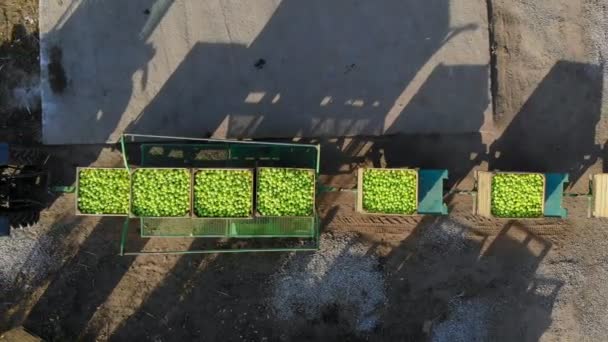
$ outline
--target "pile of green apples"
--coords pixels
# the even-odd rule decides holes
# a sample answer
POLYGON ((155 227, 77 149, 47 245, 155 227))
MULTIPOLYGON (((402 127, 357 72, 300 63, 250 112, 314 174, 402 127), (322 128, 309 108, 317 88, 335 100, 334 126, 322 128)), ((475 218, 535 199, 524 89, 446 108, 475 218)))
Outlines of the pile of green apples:
POLYGON ((264 216, 308 216, 313 215, 314 205, 315 177, 314 170, 302 169, 278 168, 259 168, 258 173, 257 200, 257 211, 264 216))
POLYGON ((369 213, 399 214, 406 215, 410 215, 415 213, 417 209, 417 171, 405 169, 367 169, 363 171, 363 184, 362 205, 364 210, 369 213))
POLYGON ((88 169, 80 169, 78 177, 78 186, 77 203, 80 213, 97 215, 102 214, 110 214, 123 215, 128 214, 129 206, 129 191, 130 181, 129 172, 125 169, 99 169, 92 168, 88 169))
POLYGON ((514 218, 522 218, 539 217, 543 215, 544 187, 544 179, 542 175, 538 174, 531 174, 499 173, 492 176, 492 191, 491 204, 492 215, 497 217, 514 218))
POLYGON ((188 215, 190 210, 190 174, 188 170, 180 169, 138 169, 133 172, 132 179, 132 211, 135 216, 148 217, 176 217, 188 215))
POLYGON ((253 199, 253 174, 251 170, 225 169, 207 169, 205 170, 200 170, 195 174, 194 185, 194 210, 196 215, 200 217, 246 217, 252 215, 253 199))

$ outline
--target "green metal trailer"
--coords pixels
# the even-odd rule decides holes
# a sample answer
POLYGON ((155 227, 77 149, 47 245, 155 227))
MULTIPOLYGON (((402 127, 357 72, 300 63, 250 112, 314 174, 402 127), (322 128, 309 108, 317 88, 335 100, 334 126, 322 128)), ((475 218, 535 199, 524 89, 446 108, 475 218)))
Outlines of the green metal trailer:
MULTIPOLYGON (((309 217, 267 216, 256 216, 245 218, 200 218, 196 217, 164 218, 145 217, 137 218, 125 218, 120 243, 120 255, 157 254, 228 253, 262 251, 309 251, 318 249, 319 239, 319 219, 316 213, 309 217), (139 228, 139 239, 173 238, 206 239, 212 243, 205 246, 193 247, 186 249, 175 249, 144 251, 128 249, 132 245, 142 245, 131 240, 129 232, 134 226, 139 228), (240 241, 231 245, 230 241, 240 241)), ((124 134, 120 141, 125 168, 141 167, 152 168, 250 168, 266 167, 303 168, 315 170, 317 181, 319 172, 320 149, 319 145, 309 144, 226 140, 128 134, 124 134)))

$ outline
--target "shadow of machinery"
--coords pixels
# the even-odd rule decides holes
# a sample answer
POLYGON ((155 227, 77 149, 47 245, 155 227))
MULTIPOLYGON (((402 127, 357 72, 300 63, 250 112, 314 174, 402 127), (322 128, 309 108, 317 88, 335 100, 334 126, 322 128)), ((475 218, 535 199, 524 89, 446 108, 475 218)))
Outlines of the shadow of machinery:
POLYGON ((410 100, 402 100, 417 74, 439 48, 463 31, 481 29, 473 25, 448 27, 449 1, 443 0, 418 4, 390 0, 380 5, 359 3, 282 1, 264 28, 250 45, 218 43, 197 43, 150 102, 125 131, 132 133, 191 136, 225 136, 233 138, 280 136, 287 138, 300 137, 302 142, 321 142, 323 153, 321 166, 322 173, 334 178, 346 175, 367 158, 379 164, 380 155, 385 154, 388 166, 411 166, 448 168, 454 171, 447 186, 452 186, 467 175, 485 149, 478 132, 484 122, 484 116, 490 105, 487 65, 434 65, 423 84, 412 86, 415 92, 410 100), (317 137, 386 134, 404 134, 385 137, 361 136, 331 139, 317 137), (328 21, 326 15, 335 12, 341 14, 328 21), (192 114, 192 108, 200 109, 200 113, 192 114), (429 22, 425 17, 435 18, 429 22))
POLYGON ((467 66, 461 65, 451 66, 439 65, 433 71, 426 82, 403 110, 393 126, 407 127, 418 122, 425 122, 423 132, 413 132, 405 135, 395 136, 393 140, 384 140, 375 147, 383 150, 387 167, 401 167, 406 166, 433 169, 447 169, 450 173, 445 185, 450 189, 456 186, 478 165, 485 159, 486 147, 479 132, 483 124, 491 104, 489 93, 489 74, 487 65, 477 65, 467 66), (435 105, 438 101, 442 105, 435 105))
POLYGON ((501 135, 490 147, 487 154, 479 130, 484 122, 483 114, 489 104, 487 77, 487 71, 482 66, 438 66, 393 124, 402 128, 416 122, 429 122, 428 132, 372 138, 359 137, 338 139, 324 149, 324 172, 336 178, 348 174, 362 164, 377 167, 395 167, 414 166, 422 168, 447 168, 451 174, 445 186, 452 188, 462 182, 475 166, 487 161, 489 170, 514 171, 560 172, 569 173, 571 186, 575 184, 588 169, 602 157, 602 146, 595 142, 595 129, 600 120, 603 82, 601 66, 589 64, 560 61, 554 65, 501 135), (476 133, 437 133, 435 129, 459 124, 465 131, 469 130, 476 133), (428 98, 439 97, 443 100, 440 108, 432 107, 428 98), (452 110, 469 114, 464 122, 461 116, 449 117, 452 110), (467 91, 462 90, 462 79, 469 79, 467 91), (473 99, 464 103, 460 98, 473 99))
MULTIPOLYGON (((336 297, 336 302, 319 308, 319 316, 311 318, 304 314, 303 310, 292 308, 295 312, 293 317, 288 320, 282 319, 275 313, 273 304, 274 288, 273 280, 277 277, 291 277, 281 272, 291 257, 297 259, 296 264, 304 267, 303 272, 310 267, 318 270, 324 267, 315 263, 325 263, 311 253, 253 253, 246 257, 236 254, 198 255, 183 256, 165 276, 160 284, 148 294, 142 304, 115 329, 108 340, 114 341, 156 339, 166 341, 203 340, 278 340, 283 339, 301 341, 332 340, 359 340, 353 326, 360 317, 336 297)), ((343 264, 340 260, 357 241, 352 238, 322 273, 327 277, 343 264)), ((312 274, 310 287, 317 287, 325 278, 315 280, 312 274)), ((198 249, 197 240, 189 248, 198 249)), ((362 261, 368 256, 360 255, 356 257, 362 261)), ((351 267, 358 262, 352 262, 351 267)))
POLYGON ((385 117, 417 72, 442 45, 463 31, 480 29, 470 25, 463 27, 449 27, 449 0, 438 0, 416 3, 391 0, 380 3, 353 2, 342 0, 329 3, 317 0, 304 3, 290 0, 280 3, 262 30, 250 44, 210 43, 196 43, 152 101, 143 109, 139 117, 126 131, 133 133, 200 136, 206 131, 231 138, 280 136, 286 138, 299 136, 310 137, 384 133, 385 117))
POLYGON ((385 258, 384 270, 387 275, 388 303, 375 337, 381 340, 394 340, 398 339, 423 340, 434 334, 440 334, 442 325, 446 320, 457 326, 449 338, 471 340, 478 338, 505 341, 521 339, 536 342, 551 323, 551 310, 556 297, 563 284, 559 281, 535 276, 535 272, 551 247, 551 243, 533 234, 517 221, 509 221, 495 238, 445 218, 424 218, 410 235, 385 258), (487 304, 481 318, 474 315, 454 318, 458 314, 459 306, 478 302, 487 304), (476 335, 473 326, 486 323, 482 337, 476 335), (485 323, 471 321, 483 319, 485 323))
POLYGON ((595 143, 595 130, 601 116, 601 110, 603 81, 602 66, 589 64, 560 61, 555 64, 528 99, 520 111, 509 124, 501 136, 490 147, 489 170, 514 171, 563 172, 569 174, 570 184, 574 184, 601 156, 601 146, 595 143))
POLYGON ((329 181, 346 182, 339 179, 349 175, 360 166, 387 167, 411 167, 448 169, 450 174, 446 184, 449 189, 455 187, 470 173, 472 169, 486 159, 486 146, 479 131, 484 123, 485 116, 490 104, 487 66, 454 66, 438 65, 432 72, 427 80, 391 124, 386 133, 406 132, 407 133, 376 137, 344 137, 331 140, 320 140, 323 153, 321 166, 323 174, 329 175, 329 181), (468 87, 462 87, 463 82, 468 87))
MULTIPOLYGON (((108 139, 125 109, 132 94, 132 77, 138 71, 144 72, 144 82, 147 76, 147 63, 154 53, 145 40, 167 10, 172 1, 162 0, 138 0, 125 3, 113 1, 108 2, 92 1, 70 2, 55 27, 44 35, 41 55, 49 59, 43 60, 41 74, 43 79, 41 92, 53 92, 60 103, 70 96, 79 96, 77 89, 85 89, 88 84, 98 84, 102 90, 98 93, 88 92, 82 98, 95 97, 97 101, 78 101, 79 118, 87 122, 87 132, 92 141, 104 141, 108 139), (104 54, 104 58, 97 58, 95 49, 113 45, 118 40, 131 41, 130 47, 121 53, 104 54), (96 73, 78 72, 78 67, 87 68, 78 61, 93 58, 98 62, 96 73), (108 15, 118 18, 115 26, 101 25, 108 15), (76 63, 76 70, 69 74, 63 66, 76 63), (90 40, 78 38, 84 28, 88 31, 90 40), (68 51, 62 51, 60 45, 69 47, 68 51), (119 86, 110 88, 109 83, 119 86), (140 12, 141 16, 131 15, 140 12)), ((59 269, 43 282, 46 287, 38 300, 28 313, 25 307, 19 309, 4 320, 10 324, 24 321, 24 325, 47 340, 77 340, 84 336, 88 323, 100 305, 104 303, 136 258, 118 256, 119 249, 121 218, 101 217, 84 239, 79 240, 91 225, 91 217, 74 217, 69 213, 68 218, 64 217, 50 224, 53 228, 46 238, 53 241, 52 257, 68 256, 59 269)), ((74 184, 77 166, 85 167, 98 160, 103 149, 116 148, 116 145, 99 144, 93 145, 45 146, 39 147, 51 155, 48 165, 53 185, 67 185, 74 184)), ((52 128, 55 134, 64 135, 66 127, 52 128)), ((136 250, 142 247, 146 240, 140 240, 131 247, 136 250)), ((122 166, 122 160, 114 160, 110 166, 122 166)), ((58 194, 49 201, 49 208, 56 201, 58 194)), ((71 122, 67 129, 78 129, 71 122)), ((47 124, 56 122, 48 119, 47 124)))
POLYGON ((42 98, 49 103, 43 104, 45 115, 54 120, 46 120, 43 129, 43 142, 48 143, 61 144, 104 143, 109 141, 131 99, 135 86, 146 88, 148 79, 148 64, 155 54, 154 48, 146 40, 169 9, 173 0, 134 0, 129 2, 111 1, 89 1, 71 2, 63 7, 64 12, 52 28, 41 37, 41 54, 42 58, 41 85, 42 98), (68 107, 79 114, 70 118, 69 123, 62 119, 62 110, 68 107), (75 138, 65 131, 66 127, 71 130, 86 130, 86 135, 75 138), (134 84, 134 76, 138 73, 142 74, 140 84, 134 84), (119 47, 120 53, 107 51, 119 47))
MULTIPOLYGON (((102 220, 87 238, 80 249, 59 271, 28 316, 24 327, 48 340, 65 340, 105 338, 118 341, 157 338, 174 341, 202 338, 212 340, 287 336, 313 339, 322 337, 353 338, 357 337, 344 320, 348 313, 337 307, 332 319, 323 318, 323 322, 304 321, 285 326, 269 313, 270 280, 283 265, 287 254, 261 253, 246 256, 231 254, 181 256, 170 270, 161 274, 162 280, 151 292, 128 285, 118 286, 136 258, 115 256, 115 246, 119 232, 111 229, 118 225, 117 219, 108 218, 102 220), (114 291, 123 298, 114 298, 108 310, 101 309, 114 291), (116 318, 117 311, 127 313, 126 319, 116 318), (106 324, 119 325, 112 331, 106 331, 106 324)), ((443 218, 425 217, 408 237, 385 258, 381 266, 386 276, 387 306, 380 310, 380 324, 368 336, 373 339, 423 339, 431 331, 425 325, 431 321, 431 329, 445 320, 449 320, 454 300, 467 301, 479 298, 498 303, 507 303, 489 312, 487 317, 498 340, 517 338, 536 340, 549 325, 552 306, 562 284, 551 279, 536 277, 535 272, 551 247, 550 243, 535 235, 516 221, 509 221, 495 238, 443 218)), ((197 240, 192 240, 191 251, 199 248, 197 240)), ((142 239, 139 248, 148 240, 142 239)))
MULTIPOLYGON (((275 321, 268 314, 266 299, 269 294, 269 279, 280 267, 287 253, 253 253, 245 257, 241 254, 198 254, 181 256, 177 262, 164 276, 160 284, 144 297, 142 303, 137 307, 129 307, 133 312, 117 326, 108 338, 112 341, 155 339, 166 341, 181 341, 198 339, 211 340, 223 340, 258 339, 262 336, 273 336, 277 334, 275 321)), ((97 330, 91 330, 91 339, 103 332, 103 325, 97 330)), ((198 249, 195 240, 190 249, 198 249)))
MULTIPOLYGON (((439 0, 416 3, 391 0, 378 4, 342 0, 335 3, 286 1, 280 3, 265 26, 250 44, 196 43, 154 97, 125 131, 135 133, 201 137, 212 134, 236 138, 275 136, 278 131, 282 137, 398 133, 408 134, 400 141, 394 143, 385 138, 356 139, 347 146, 330 146, 324 150, 349 163, 366 155, 377 164, 378 156, 385 153, 388 166, 410 165, 448 168, 454 171, 448 185, 452 186, 465 176, 485 148, 478 133, 489 105, 488 65, 428 65, 432 56, 446 43, 464 31, 483 29, 473 24, 450 28, 450 1, 439 0), (429 76, 420 86, 414 79, 421 69, 429 67, 429 76), (402 101, 403 94, 413 92, 411 100, 402 101), (378 142, 380 146, 369 149, 368 141, 378 142)), ((79 112, 94 129, 89 139, 106 141, 114 131, 133 94, 133 75, 141 71, 141 88, 146 88, 148 64, 157 53, 146 40, 172 4, 169 0, 139 0, 123 4, 103 4, 93 1, 85 2, 69 10, 58 26, 46 36, 48 48, 52 50, 54 41, 78 41, 77 27, 90 26, 98 46, 118 46, 129 41, 125 52, 98 59, 95 91, 89 95, 98 101, 83 100, 79 112), (116 28, 86 21, 103 21, 103 16, 92 18, 87 13, 116 13, 116 28), (122 31, 123 35, 109 34, 109 30, 122 31)), ((90 81, 86 73, 71 76, 51 71, 51 64, 58 70, 62 63, 72 63, 75 57, 86 61, 96 50, 85 47, 79 56, 56 53, 58 59, 49 64, 48 77, 66 80, 65 96, 72 96, 70 89, 86 88, 90 81)), ((344 174, 335 163, 327 163, 323 170, 331 174, 344 174)))
POLYGON ((543 334, 552 323, 551 314, 557 296, 563 285, 563 281, 534 275, 553 245, 550 242, 534 234, 526 227, 517 221, 510 221, 501 231, 483 255, 482 261, 487 261, 498 266, 498 274, 491 284, 494 288, 503 290, 499 298, 507 301, 507 304, 495 311, 491 321, 496 336, 491 337, 496 340, 505 341, 521 340, 528 341, 538 341, 543 334))

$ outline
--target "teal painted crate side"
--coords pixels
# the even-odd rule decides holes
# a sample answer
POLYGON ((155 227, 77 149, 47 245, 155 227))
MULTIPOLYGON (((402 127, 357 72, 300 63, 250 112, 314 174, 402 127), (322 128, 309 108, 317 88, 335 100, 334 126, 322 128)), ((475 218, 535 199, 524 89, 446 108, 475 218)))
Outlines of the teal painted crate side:
POLYGON ((419 196, 418 213, 422 214, 443 215, 447 214, 448 209, 443 200, 443 181, 448 178, 448 170, 443 170, 427 169, 425 170, 419 170, 419 196))
POLYGON ((568 174, 560 173, 546 173, 545 176, 546 181, 545 196, 544 216, 555 217, 559 217, 563 218, 567 217, 567 210, 562 207, 563 199, 563 192, 564 186, 569 180, 568 174))

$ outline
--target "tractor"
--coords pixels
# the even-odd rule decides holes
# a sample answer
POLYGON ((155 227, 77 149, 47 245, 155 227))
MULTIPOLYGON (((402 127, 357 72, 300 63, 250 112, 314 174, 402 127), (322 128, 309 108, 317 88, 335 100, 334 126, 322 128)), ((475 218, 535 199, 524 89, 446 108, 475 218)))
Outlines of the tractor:
POLYGON ((49 175, 45 165, 48 160, 48 155, 36 148, 20 147, 13 147, 6 143, 0 143, 0 236, 9 236, 11 229, 20 229, 27 228, 35 224, 40 216, 40 212, 46 205, 48 194, 49 175))

